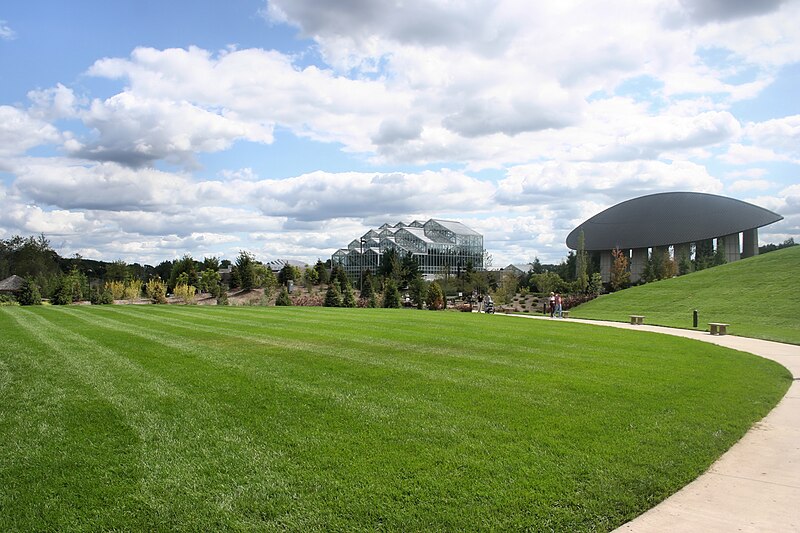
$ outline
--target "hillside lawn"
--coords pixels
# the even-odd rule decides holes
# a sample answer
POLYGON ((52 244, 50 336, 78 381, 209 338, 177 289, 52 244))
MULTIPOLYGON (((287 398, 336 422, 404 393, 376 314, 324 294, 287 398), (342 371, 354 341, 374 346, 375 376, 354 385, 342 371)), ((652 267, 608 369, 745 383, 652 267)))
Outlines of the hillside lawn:
POLYGON ((628 322, 630 314, 645 315, 645 323, 693 330, 693 310, 697 309, 699 313, 698 329, 708 331, 708 322, 730 323, 727 333, 800 345, 800 246, 795 246, 663 281, 645 284, 602 296, 571 310, 571 317, 628 322))
POLYGON ((736 351, 676 337, 572 323, 510 319, 481 314, 369 309, 147 306, 0 307, 0 531, 425 530, 610 530, 645 511, 699 475, 780 400, 791 382, 790 374, 776 363, 736 351))

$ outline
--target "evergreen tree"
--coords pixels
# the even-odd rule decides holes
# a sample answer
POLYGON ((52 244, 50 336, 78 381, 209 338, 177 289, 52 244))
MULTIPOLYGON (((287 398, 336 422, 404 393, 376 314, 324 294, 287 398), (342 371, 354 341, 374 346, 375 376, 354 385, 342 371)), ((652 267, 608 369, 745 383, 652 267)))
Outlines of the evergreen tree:
POLYGON ((421 275, 418 274, 415 278, 412 279, 409 288, 410 298, 413 304, 419 309, 423 309, 426 298, 426 285, 421 275))
POLYGON ((372 275, 368 269, 363 275, 363 279, 361 288, 360 297, 368 299, 374 294, 374 290, 373 286, 372 275))
POLYGON ((275 306, 291 306, 292 304, 287 288, 283 287, 275 301, 275 306))
POLYGON ((356 308, 357 304, 352 286, 348 282, 343 292, 342 293, 343 297, 342 304, 343 307, 352 308, 356 308))
POLYGON ((241 251, 236 261, 236 268, 240 284, 239 285, 242 290, 252 290, 255 286, 255 278, 254 259, 252 255, 245 251, 241 251))
POLYGON ((24 306, 31 305, 42 305, 41 296, 37 285, 32 279, 26 279, 17 298, 19 304, 24 306))
POLYGON ((317 277, 318 279, 317 283, 322 284, 326 284, 329 280, 329 276, 328 271, 325 265, 322 261, 318 259, 317 263, 314 265, 314 269, 317 273, 317 277))
POLYGON ((341 293, 337 282, 331 282, 326 293, 324 304, 325 307, 342 307, 342 302, 341 293))
POLYGON ((385 283, 383 297, 383 308, 401 308, 400 294, 394 279, 388 278, 385 283))

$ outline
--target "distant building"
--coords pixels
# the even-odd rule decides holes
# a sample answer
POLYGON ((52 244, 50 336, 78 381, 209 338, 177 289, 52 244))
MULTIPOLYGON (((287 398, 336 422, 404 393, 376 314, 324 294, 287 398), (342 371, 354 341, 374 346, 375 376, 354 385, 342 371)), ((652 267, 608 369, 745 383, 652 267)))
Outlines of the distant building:
POLYGON ((16 296, 22 289, 24 287, 25 281, 21 276, 13 275, 1 281, 0 282, 0 294, 12 295, 16 296))
POLYGON ((376 229, 371 229, 360 237, 352 240, 347 247, 337 250, 332 257, 332 265, 339 264, 352 279, 357 279, 362 272, 368 270, 374 273, 379 269, 383 254, 388 250, 395 250, 400 259, 410 254, 416 259, 422 275, 430 281, 447 269, 452 275, 470 266, 475 270, 483 270, 483 236, 460 222, 431 219, 426 222, 416 220, 408 224, 399 222, 394 225, 385 224, 376 229))
POLYGON ((532 270, 532 266, 529 264, 510 264, 500 270, 504 272, 509 272, 513 273, 517 277, 527 274, 532 270))
POLYGON ((600 253, 600 272, 603 282, 610 282, 613 249, 619 249, 630 257, 630 280, 635 283, 642 278, 650 248, 669 253, 677 260, 681 258, 691 259, 693 247, 699 242, 716 240, 717 249, 723 250, 727 261, 731 262, 758 254, 758 228, 783 220, 782 216, 763 208, 735 199, 710 194, 687 192, 668 192, 639 197, 613 206, 590 218, 574 229, 566 239, 567 247, 578 250, 580 235, 583 231, 585 251, 600 253))
POLYGON ((284 266, 288 264, 297 268, 304 271, 307 265, 304 262, 295 260, 287 259, 276 259, 263 263, 271 270, 276 274, 281 271, 284 266))

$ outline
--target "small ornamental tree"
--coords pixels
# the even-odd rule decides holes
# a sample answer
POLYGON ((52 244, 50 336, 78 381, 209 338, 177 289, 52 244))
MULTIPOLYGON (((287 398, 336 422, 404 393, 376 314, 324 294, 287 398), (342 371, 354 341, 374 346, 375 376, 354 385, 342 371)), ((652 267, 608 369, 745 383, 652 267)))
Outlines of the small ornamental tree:
POLYGON ((342 300, 340 291, 337 282, 331 282, 326 293, 324 304, 325 307, 342 307, 342 300))
POLYGON ((146 292, 149 299, 155 304, 166 304, 167 302, 166 296, 167 284, 158 276, 157 276, 148 280, 146 292))
POLYGON ((396 284, 392 278, 388 278, 385 283, 383 297, 383 308, 401 308, 401 303, 400 294, 396 284))
POLYGON ((130 279, 126 280, 124 289, 123 294, 123 299, 130 300, 134 300, 140 298, 143 283, 138 279, 130 279))
POLYGON ((125 285, 123 281, 111 281, 106 283, 104 287, 112 293, 112 298, 115 300, 122 300, 125 290, 125 285))
POLYGON ((438 282, 434 281, 428 286, 427 297, 427 303, 428 309, 433 310, 439 310, 444 309, 444 297, 442 289, 438 282))
POLYGON ((217 270, 208 269, 201 272, 199 280, 199 291, 208 293, 213 297, 218 297, 220 289, 221 276, 217 270))
POLYGON ((292 304, 287 288, 283 287, 275 301, 275 306, 291 306, 292 304))
POLYGON ((612 290, 616 291, 624 288, 629 284, 630 278, 630 273, 628 269, 629 263, 628 256, 616 247, 612 252, 613 261, 612 266, 610 283, 612 290))
POLYGON ((175 288, 174 292, 175 296, 182 300, 186 304, 191 304, 195 302, 195 295, 196 291, 195 287, 183 283, 179 283, 175 288))

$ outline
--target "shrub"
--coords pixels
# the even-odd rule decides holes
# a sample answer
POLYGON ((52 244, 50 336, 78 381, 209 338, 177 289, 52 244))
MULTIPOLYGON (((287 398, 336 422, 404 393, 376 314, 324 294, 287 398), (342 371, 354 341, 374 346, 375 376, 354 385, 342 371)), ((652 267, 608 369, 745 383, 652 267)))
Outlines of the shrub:
POLYGON ((222 290, 217 297, 217 305, 229 305, 228 296, 226 291, 222 290))
POLYGON ((325 301, 324 297, 320 294, 307 294, 305 295, 299 295, 292 297, 292 304, 295 306, 324 306, 325 301))
POLYGON ((12 295, 0 294, 0 306, 6 306, 19 305, 19 304, 16 299, 12 295))
POLYGON ((120 281, 109 281, 111 282, 106 282, 105 287, 107 289, 112 293, 112 298, 115 300, 122 300, 125 292, 125 286, 124 282, 120 281))
POLYGON ((166 304, 167 302, 166 296, 167 284, 157 276, 155 278, 151 278, 147 285, 147 297, 155 304, 166 304))
POLYGON ((130 279, 125 282, 123 294, 123 299, 130 300, 134 300, 140 298, 142 290, 142 281, 138 279, 130 279))
POLYGON ((191 304, 195 303, 195 296, 196 290, 194 286, 188 285, 184 283, 179 283, 181 284, 176 285, 174 292, 175 296, 182 300, 186 304, 191 304))
POLYGON ((288 290, 284 287, 283 287, 275 301, 275 306, 292 306, 292 302, 289 296, 288 290))

